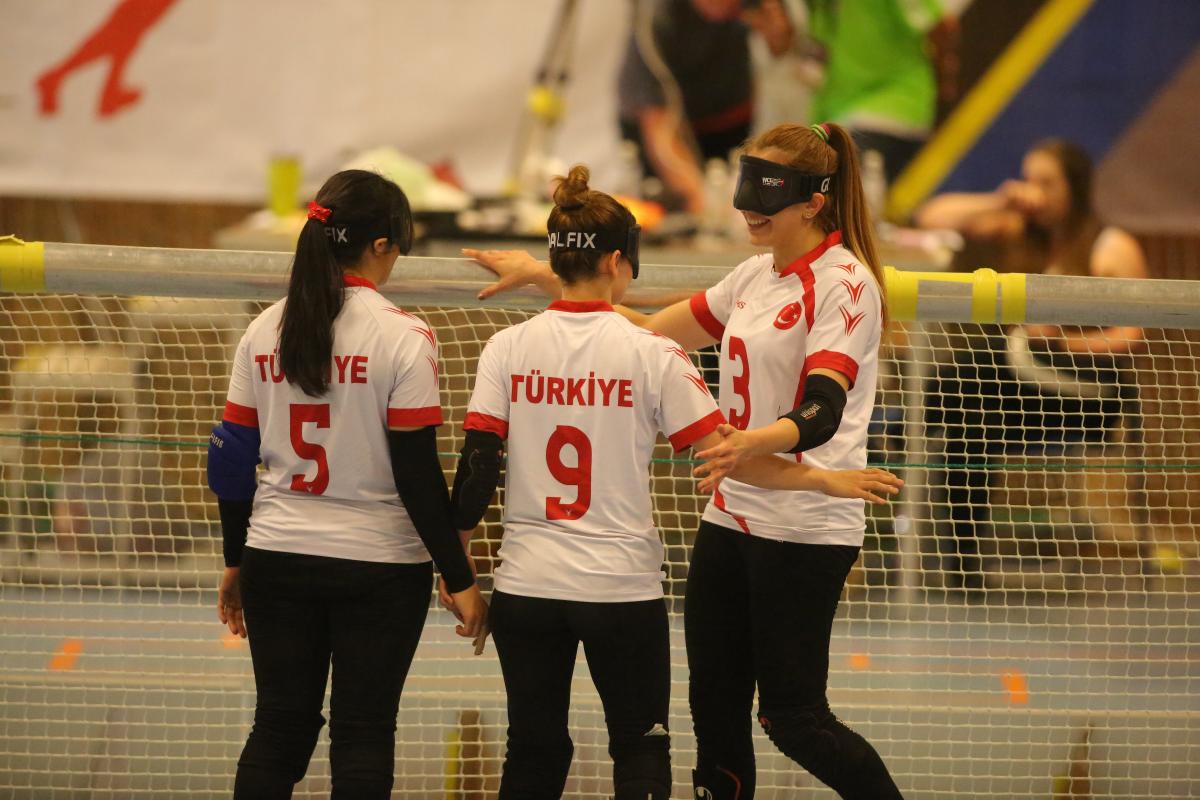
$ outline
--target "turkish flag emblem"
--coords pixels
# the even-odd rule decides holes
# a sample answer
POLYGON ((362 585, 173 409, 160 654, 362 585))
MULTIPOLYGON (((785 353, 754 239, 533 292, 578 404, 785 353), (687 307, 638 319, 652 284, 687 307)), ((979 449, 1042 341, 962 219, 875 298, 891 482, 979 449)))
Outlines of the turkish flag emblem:
POLYGON ((779 312, 774 322, 774 326, 781 330, 787 330, 794 326, 803 316, 803 308, 800 302, 793 302, 783 307, 779 312))

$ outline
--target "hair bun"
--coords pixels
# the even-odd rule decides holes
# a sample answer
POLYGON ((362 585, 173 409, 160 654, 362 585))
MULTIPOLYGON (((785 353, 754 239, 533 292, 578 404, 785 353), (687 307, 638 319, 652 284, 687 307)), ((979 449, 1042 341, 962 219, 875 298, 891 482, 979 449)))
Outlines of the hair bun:
POLYGON ((591 191, 588 184, 590 173, 587 167, 580 165, 575 165, 569 171, 567 176, 557 178, 558 182, 553 195, 553 201, 562 211, 573 211, 584 207, 587 194, 591 191))

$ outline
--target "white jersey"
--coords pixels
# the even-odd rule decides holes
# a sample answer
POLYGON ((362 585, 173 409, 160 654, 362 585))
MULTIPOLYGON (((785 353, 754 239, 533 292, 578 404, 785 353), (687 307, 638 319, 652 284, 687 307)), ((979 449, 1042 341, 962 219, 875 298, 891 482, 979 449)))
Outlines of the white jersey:
MULTIPOLYGON (((867 431, 875 401, 878 350, 881 333, 881 292, 870 270, 842 245, 840 232, 834 232, 817 248, 778 272, 769 253, 747 259, 717 285, 692 297, 693 314, 706 331, 721 341, 719 405, 733 426, 743 430, 768 425, 799 405, 808 373, 817 368, 833 369, 846 375, 852 383, 840 426, 831 441, 801 454, 804 463, 828 469, 865 468, 867 431)), ((767 490, 725 479, 705 510, 703 520, 766 538, 795 542, 862 545, 865 527, 864 500, 833 498, 821 493, 767 490)))
POLYGON ((431 329, 421 320, 395 307, 363 279, 347 275, 344 306, 333 324, 334 339, 329 391, 322 397, 311 397, 285 379, 277 360, 278 334, 285 301, 276 302, 250 324, 236 351, 224 420, 260 428, 262 461, 246 545, 261 549, 376 562, 417 563, 431 560, 399 497, 393 480, 386 428, 442 424, 437 371, 437 342, 431 329))
POLYGON ((676 450, 684 449, 711 432, 723 420, 712 397, 686 353, 674 341, 636 327, 602 302, 557 301, 538 317, 495 334, 483 350, 464 428, 494 432, 507 440, 504 533, 494 585, 501 591, 525 596, 595 602, 639 601, 662 597, 663 546, 653 522, 648 468, 658 432, 665 433, 676 450))

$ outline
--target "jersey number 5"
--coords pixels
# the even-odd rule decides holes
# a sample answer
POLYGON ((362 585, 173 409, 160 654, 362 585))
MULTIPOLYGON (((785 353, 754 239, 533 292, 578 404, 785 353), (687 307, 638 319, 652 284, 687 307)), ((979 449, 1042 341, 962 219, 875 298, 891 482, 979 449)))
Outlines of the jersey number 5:
POLYGON ((728 343, 727 352, 730 359, 741 362, 740 374, 732 378, 732 390, 741 400, 743 409, 739 412, 730 408, 729 415, 729 425, 740 430, 745 430, 749 425, 751 410, 751 400, 749 388, 750 374, 750 365, 745 343, 741 338, 731 336, 728 343))
POLYGON ((549 438, 546 451, 547 465, 552 476, 560 483, 566 486, 575 486, 577 490, 576 499, 570 503, 564 503, 562 497, 546 497, 546 519, 551 520, 578 520, 588 511, 591 498, 591 481, 592 449, 590 441, 583 431, 575 427, 560 425, 549 438), (562 450, 569 445, 576 451, 576 466, 570 468, 562 462, 562 450))
POLYGON ((305 423, 314 423, 318 429, 327 429, 330 425, 330 404, 290 404, 290 438, 294 450, 300 458, 316 462, 317 469, 316 475, 312 481, 306 480, 305 474, 293 474, 290 487, 292 491, 321 495, 326 491, 330 479, 327 455, 324 447, 304 440, 303 435, 303 427, 305 423))

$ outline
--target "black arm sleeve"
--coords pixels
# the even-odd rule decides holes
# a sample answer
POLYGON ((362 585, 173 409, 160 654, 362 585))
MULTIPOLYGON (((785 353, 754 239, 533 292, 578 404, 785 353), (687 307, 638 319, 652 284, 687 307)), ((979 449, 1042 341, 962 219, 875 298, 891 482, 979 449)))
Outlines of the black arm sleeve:
POLYGON ((809 450, 828 442, 835 434, 841 421, 847 398, 845 389, 835 380, 825 375, 809 375, 805 383, 803 396, 799 407, 780 417, 790 419, 799 429, 799 441, 789 452, 795 453, 809 450))
POLYGON ((229 500, 218 498, 219 515, 222 529, 224 562, 227 567, 240 567, 246 540, 248 527, 254 500, 229 500))
POLYGON ((451 499, 453 522, 457 530, 473 530, 483 517, 500 481, 502 440, 496 433, 467 429, 455 476, 451 499))
POLYGON ((458 535, 452 524, 448 491, 438 458, 435 427, 427 427, 414 431, 387 431, 394 481, 401 499, 417 531, 451 592, 463 591, 473 584, 474 580, 458 535))

